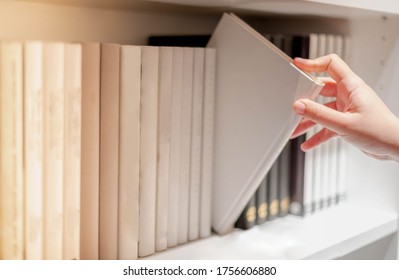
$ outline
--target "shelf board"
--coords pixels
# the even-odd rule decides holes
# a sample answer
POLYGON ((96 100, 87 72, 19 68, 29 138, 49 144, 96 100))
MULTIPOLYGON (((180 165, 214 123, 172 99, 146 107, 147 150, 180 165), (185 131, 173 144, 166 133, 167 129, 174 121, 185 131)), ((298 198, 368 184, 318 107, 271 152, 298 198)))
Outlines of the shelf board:
POLYGON ((95 8, 116 9, 136 9, 155 10, 163 12, 179 11, 193 13, 208 12, 215 11, 219 13, 225 11, 257 13, 268 14, 312 16, 322 16, 342 18, 351 18, 373 16, 380 16, 384 14, 388 14, 399 15, 399 2, 390 0, 381 0, 377 1, 373 0, 217 0, 135 0, 136 1, 128 0, 20 0, 18 1, 38 2, 54 4, 82 6, 95 8))
POLYGON ((255 227, 247 231, 237 230, 225 236, 214 235, 208 238, 191 242, 153 255, 145 259, 269 259, 333 259, 344 255, 396 232, 398 228, 398 217, 397 213, 381 211, 361 207, 344 203, 316 214, 304 218, 290 215, 255 227))

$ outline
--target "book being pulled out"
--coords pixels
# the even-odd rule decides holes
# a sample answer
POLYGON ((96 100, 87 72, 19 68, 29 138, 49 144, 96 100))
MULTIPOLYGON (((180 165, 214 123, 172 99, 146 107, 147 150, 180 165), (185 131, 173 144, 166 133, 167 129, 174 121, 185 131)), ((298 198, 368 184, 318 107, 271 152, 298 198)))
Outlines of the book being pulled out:
POLYGON ((213 184, 212 227, 217 233, 224 234, 232 230, 235 222, 257 189, 262 180, 284 147, 293 131, 300 121, 300 117, 295 114, 291 107, 295 100, 303 98, 314 99, 318 95, 324 84, 309 74, 302 71, 294 65, 292 59, 276 47, 259 33, 233 14, 224 14, 208 43, 208 47, 216 48, 216 78, 213 163, 213 184))

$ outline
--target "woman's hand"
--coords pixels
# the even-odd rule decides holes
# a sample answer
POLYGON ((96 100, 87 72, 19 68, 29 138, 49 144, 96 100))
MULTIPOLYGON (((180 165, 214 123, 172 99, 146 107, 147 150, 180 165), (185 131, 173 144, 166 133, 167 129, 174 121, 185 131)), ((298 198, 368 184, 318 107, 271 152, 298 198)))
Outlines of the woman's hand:
POLYGON ((325 127, 301 145, 302 150, 307 151, 338 135, 361 150, 366 154, 377 159, 391 159, 399 161, 399 120, 386 106, 373 90, 361 79, 355 74, 341 58, 334 54, 330 54, 313 60, 294 58, 294 64, 299 68, 308 72, 327 72, 331 78, 319 78, 326 84, 320 94, 327 97, 335 97, 334 101, 322 105, 308 99, 297 100, 293 106, 294 111, 304 118, 294 132, 292 138, 301 135, 317 123, 325 127))

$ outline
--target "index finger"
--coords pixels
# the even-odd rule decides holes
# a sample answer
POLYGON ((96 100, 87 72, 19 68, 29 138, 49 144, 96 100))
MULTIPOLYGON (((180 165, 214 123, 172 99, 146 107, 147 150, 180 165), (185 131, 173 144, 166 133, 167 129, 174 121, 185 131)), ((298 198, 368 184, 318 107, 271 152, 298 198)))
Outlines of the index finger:
POLYGON ((348 65, 336 54, 331 54, 324 56, 311 60, 312 59, 295 58, 294 63, 299 69, 309 72, 327 72, 334 80, 338 82, 345 78, 349 76, 355 75, 348 65))

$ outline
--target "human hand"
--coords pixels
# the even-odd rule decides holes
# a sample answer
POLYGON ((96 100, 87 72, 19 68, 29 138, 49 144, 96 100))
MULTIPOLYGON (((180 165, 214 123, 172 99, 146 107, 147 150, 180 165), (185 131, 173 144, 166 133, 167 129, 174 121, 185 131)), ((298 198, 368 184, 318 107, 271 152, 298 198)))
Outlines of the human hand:
POLYGON ((294 58, 294 64, 299 68, 308 72, 327 72, 330 78, 319 78, 326 84, 320 94, 327 97, 335 97, 334 101, 322 105, 308 99, 297 100, 293 106, 294 111, 304 118, 291 136, 294 138, 304 133, 317 123, 324 127, 301 145, 301 149, 305 151, 309 150, 336 136, 340 136, 345 140, 357 147, 366 154, 377 159, 386 160, 390 159, 399 161, 399 120, 387 107, 372 89, 360 78, 355 74, 341 58, 334 54, 330 54, 313 60, 294 58))

